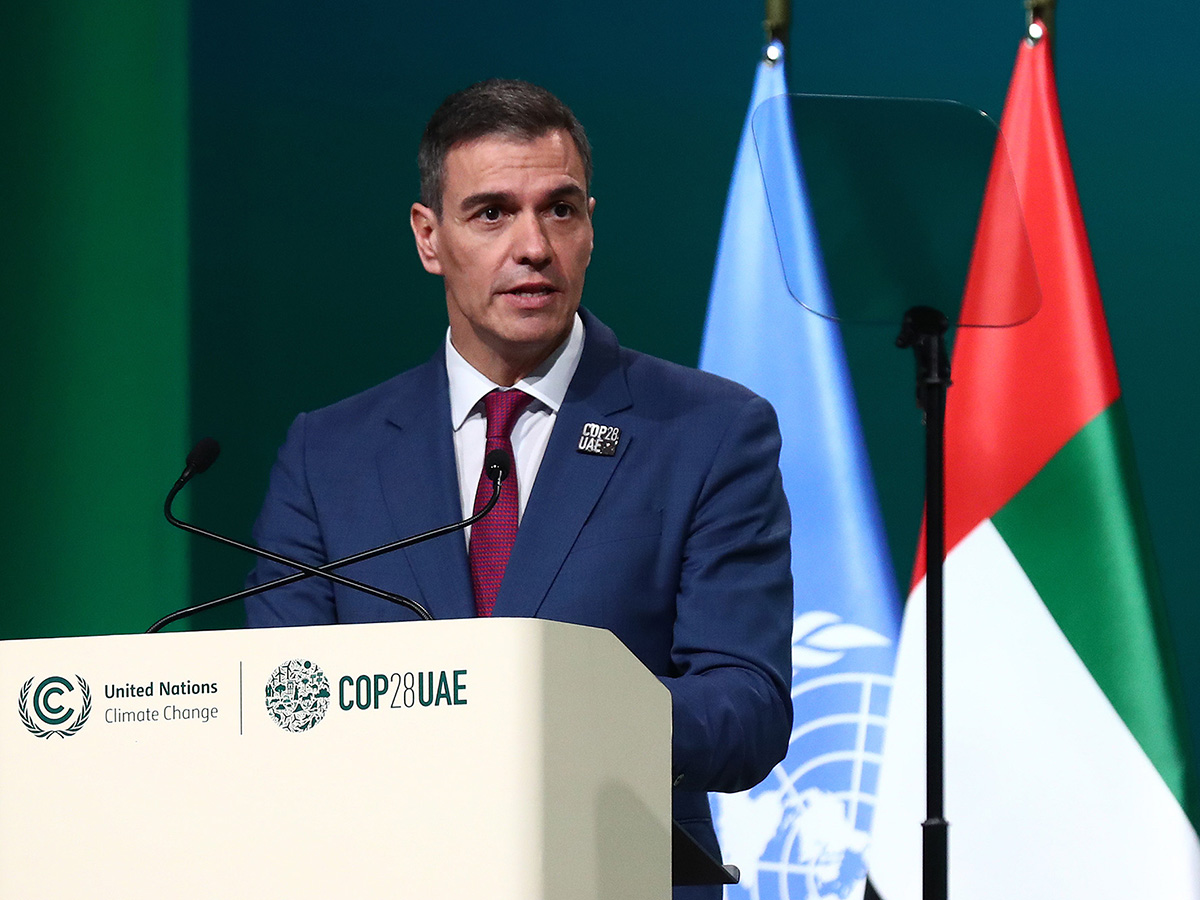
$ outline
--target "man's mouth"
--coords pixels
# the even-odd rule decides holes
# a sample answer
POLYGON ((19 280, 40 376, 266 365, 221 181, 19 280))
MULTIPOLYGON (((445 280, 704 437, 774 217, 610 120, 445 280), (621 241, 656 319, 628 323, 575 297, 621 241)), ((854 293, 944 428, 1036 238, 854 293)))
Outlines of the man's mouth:
POLYGON ((504 294, 515 297, 519 299, 528 300, 546 297, 552 294, 557 293, 557 289, 551 284, 522 284, 501 292, 504 294))

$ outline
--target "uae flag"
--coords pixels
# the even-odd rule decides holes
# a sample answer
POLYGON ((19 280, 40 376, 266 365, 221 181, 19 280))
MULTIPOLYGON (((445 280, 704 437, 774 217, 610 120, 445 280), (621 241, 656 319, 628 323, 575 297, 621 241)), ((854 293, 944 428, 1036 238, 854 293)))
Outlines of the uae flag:
MULTIPOLYGON (((950 895, 978 900, 1025 898, 1200 898, 1200 846, 1188 806, 1189 765, 1180 703, 1116 368, 1061 125, 1049 40, 1028 38, 1019 49, 968 280, 961 322, 1001 321, 1033 291, 1041 291, 1037 315, 1012 328, 960 328, 955 341, 946 430, 947 553, 945 563, 946 817, 950 824, 950 895), (1020 242, 1022 217, 1038 284, 1012 258, 1013 240, 1020 242), (1004 203, 1000 186, 1010 165, 1020 203, 1004 203)), ((872 882, 885 900, 921 897, 921 822, 925 817, 925 560, 919 557, 904 620, 869 864, 872 882)))

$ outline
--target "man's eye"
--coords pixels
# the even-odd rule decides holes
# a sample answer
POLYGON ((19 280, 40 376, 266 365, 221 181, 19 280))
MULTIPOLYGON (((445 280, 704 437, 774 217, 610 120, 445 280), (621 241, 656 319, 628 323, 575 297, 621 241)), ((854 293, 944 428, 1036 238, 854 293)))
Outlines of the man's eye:
POLYGON ((501 218, 502 212, 499 207, 491 206, 480 211, 480 216, 484 221, 493 222, 497 221, 501 218))
POLYGON ((551 210, 553 215, 558 218, 566 218, 571 216, 574 212, 574 208, 571 204, 564 202, 559 202, 554 205, 551 210))

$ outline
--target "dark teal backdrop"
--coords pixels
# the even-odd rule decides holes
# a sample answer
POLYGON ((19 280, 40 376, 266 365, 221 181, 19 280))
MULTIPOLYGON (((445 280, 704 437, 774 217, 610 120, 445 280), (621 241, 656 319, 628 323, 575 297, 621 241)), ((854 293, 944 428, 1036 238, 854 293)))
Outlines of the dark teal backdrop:
MULTIPOLYGON (((589 129, 596 151, 597 244, 584 299, 629 345, 694 365, 726 188, 762 39, 760 3, 550 3, 242 2, 203 0, 190 12, 190 433, 220 438, 225 456, 189 490, 194 519, 234 535, 248 536, 273 455, 292 416, 371 385, 429 356, 446 328, 439 284, 419 268, 407 226, 407 210, 416 193, 414 151, 424 121, 444 94, 485 76, 518 76, 545 84, 572 105, 589 129)), ((1197 151, 1200 146, 1200 71, 1191 59, 1200 41, 1200 16, 1192 0, 1142 4, 1066 1, 1058 13, 1057 59, 1063 116, 1109 317, 1195 733, 1200 734, 1200 665, 1191 643, 1200 623, 1193 580, 1200 443, 1193 421, 1200 406, 1194 343, 1200 332, 1195 286, 1200 275, 1197 151)), ((793 91, 955 98, 999 116, 1024 18, 1019 0, 964 4, 874 2, 795 5, 789 68, 793 91)), ((851 348, 898 569, 907 577, 919 512, 919 425, 911 400, 911 361, 875 335, 853 334, 851 348)), ((191 594, 201 600, 236 588, 249 563, 232 551, 193 546, 191 594)), ((205 618, 209 627, 237 624, 238 611, 205 618)))

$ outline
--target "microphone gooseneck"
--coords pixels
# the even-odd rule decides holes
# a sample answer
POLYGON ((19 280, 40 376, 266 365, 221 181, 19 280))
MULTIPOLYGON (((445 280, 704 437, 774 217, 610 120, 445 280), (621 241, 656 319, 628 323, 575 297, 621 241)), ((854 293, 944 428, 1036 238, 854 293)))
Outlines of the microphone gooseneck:
POLYGON ((294 573, 229 595, 185 608, 163 617, 147 629, 148 633, 157 632, 170 623, 194 614, 310 577, 321 577, 387 600, 409 609, 425 620, 432 620, 432 615, 419 603, 403 596, 390 593, 336 574, 333 570, 469 527, 489 513, 498 501, 502 484, 511 470, 511 459, 503 450, 495 450, 488 454, 485 464, 493 483, 493 493, 487 504, 477 513, 463 520, 416 535, 405 538, 315 567, 214 533, 182 521, 173 515, 172 504, 179 491, 193 476, 206 470, 218 458, 219 446, 215 440, 207 438, 199 442, 188 456, 187 467, 167 496, 164 506, 165 517, 172 525, 190 533, 228 545, 298 570, 294 573))

